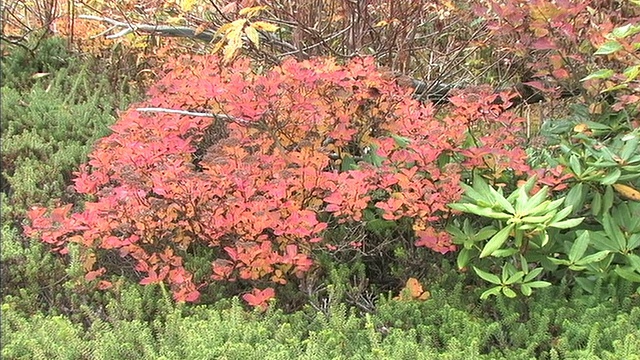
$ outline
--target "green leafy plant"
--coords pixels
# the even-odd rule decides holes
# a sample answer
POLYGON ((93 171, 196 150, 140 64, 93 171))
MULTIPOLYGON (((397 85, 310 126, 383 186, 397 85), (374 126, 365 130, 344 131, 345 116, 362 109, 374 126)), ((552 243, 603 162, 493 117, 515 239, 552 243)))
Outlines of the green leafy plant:
POLYGON ((573 113, 567 118, 550 121, 543 134, 555 145, 556 150, 549 155, 549 161, 564 165, 571 176, 564 204, 573 208, 573 214, 586 217, 576 234, 576 240, 565 246, 567 257, 556 257, 548 259, 553 263, 583 272, 574 279, 585 290, 592 292, 596 279, 609 279, 618 276, 633 282, 640 282, 640 269, 638 216, 640 207, 640 132, 636 118, 638 113, 637 104, 639 89, 635 80, 637 76, 638 60, 635 51, 640 45, 640 28, 635 24, 629 23, 612 29, 605 37, 594 54, 598 57, 607 56, 609 68, 598 70, 583 79, 585 89, 592 92, 597 91, 610 97, 608 102, 572 106, 573 113))
POLYGON ((563 207, 564 199, 548 200, 548 187, 541 188, 534 195, 529 195, 536 184, 536 176, 530 179, 506 198, 501 188, 496 189, 486 183, 482 176, 476 175, 473 180, 473 186, 461 184, 464 194, 460 202, 449 204, 452 209, 495 220, 493 224, 484 227, 476 232, 466 219, 461 228, 453 224, 446 229, 452 234, 454 243, 462 245, 457 258, 458 268, 464 268, 476 258, 481 259, 489 257, 503 260, 501 277, 474 267, 475 272, 483 279, 496 285, 482 294, 482 298, 501 293, 508 297, 515 297, 516 293, 511 289, 516 285, 520 287, 520 291, 527 296, 531 295, 531 289, 549 286, 550 282, 534 280, 543 272, 542 267, 529 271, 529 263, 536 262, 536 257, 544 254, 552 248, 555 241, 549 234, 549 229, 568 229, 580 224, 584 218, 567 219, 572 210, 571 206, 563 207), (516 268, 515 263, 521 268, 516 268))

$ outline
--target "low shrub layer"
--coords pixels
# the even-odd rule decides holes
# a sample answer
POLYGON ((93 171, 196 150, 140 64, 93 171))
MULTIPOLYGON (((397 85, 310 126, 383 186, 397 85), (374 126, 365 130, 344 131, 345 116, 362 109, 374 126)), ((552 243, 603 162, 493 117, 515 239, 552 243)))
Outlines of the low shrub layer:
MULTIPOLYGON (((144 313, 155 306, 140 301, 146 297, 136 288, 124 289, 121 300, 112 302, 100 313, 93 313, 93 322, 84 327, 62 316, 40 315, 29 317, 15 310, 11 304, 3 304, 3 341, 2 358, 7 359, 262 359, 574 359, 637 359, 640 352, 640 310, 637 298, 629 297, 630 289, 613 291, 613 287, 600 288, 597 295, 566 294, 566 287, 543 289, 524 302, 501 298, 496 302, 476 302, 477 294, 468 293, 459 285, 452 292, 433 284, 431 299, 424 301, 407 301, 389 298, 379 299, 375 313, 360 314, 340 303, 321 312, 309 308, 290 314, 277 310, 247 312, 238 299, 220 301, 212 306, 174 306, 168 297, 166 303, 155 307, 156 313, 146 321, 144 313)), ((449 281, 465 282, 459 275, 446 275, 449 281)))

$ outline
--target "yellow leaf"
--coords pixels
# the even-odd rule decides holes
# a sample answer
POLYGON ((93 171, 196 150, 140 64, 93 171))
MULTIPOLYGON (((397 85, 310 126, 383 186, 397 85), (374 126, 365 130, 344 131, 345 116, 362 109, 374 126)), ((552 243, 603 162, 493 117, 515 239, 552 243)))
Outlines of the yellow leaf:
POLYGON ((254 27, 250 26, 244 29, 244 31, 247 36, 252 43, 257 47, 259 47, 259 33, 254 27))
POLYGON ((237 53, 242 47, 242 41, 241 37, 240 32, 231 32, 227 38, 228 42, 223 51, 223 57, 226 62, 230 62, 234 58, 237 53))
POLYGON ((93 253, 89 253, 84 256, 83 266, 84 270, 88 272, 89 271, 93 270, 94 265, 96 262, 96 255, 93 253))
POLYGON ((254 7, 244 8, 239 11, 239 15, 242 16, 246 15, 247 18, 251 18, 259 14, 259 12, 268 9, 268 6, 258 6, 254 7))
POLYGON ((270 32, 275 32, 279 27, 274 24, 268 22, 260 21, 254 21, 251 26, 257 30, 265 31, 270 32))
POLYGON ((373 26, 375 27, 384 27, 388 25, 388 22, 386 20, 382 20, 380 21, 373 26))
POLYGON ((216 35, 226 34, 233 26, 233 23, 226 23, 219 27, 217 31, 216 30, 216 35))
POLYGON ((212 53, 214 53, 214 54, 220 51, 223 47, 225 43, 224 39, 219 41, 214 45, 214 48, 212 49, 212 53))
POLYGON ((184 18, 181 16, 170 16, 165 22, 171 25, 182 25, 184 22, 184 18))
POLYGON ((180 2, 180 6, 183 12, 187 12, 191 11, 195 3, 195 0, 183 0, 180 2))
POLYGON ((629 200, 636 201, 640 201, 640 192, 634 188, 633 187, 622 184, 614 184, 613 187, 621 196, 629 200))
POLYGON ((588 125, 584 123, 579 123, 581 124, 577 124, 574 128, 574 132, 582 133, 590 129, 588 125))

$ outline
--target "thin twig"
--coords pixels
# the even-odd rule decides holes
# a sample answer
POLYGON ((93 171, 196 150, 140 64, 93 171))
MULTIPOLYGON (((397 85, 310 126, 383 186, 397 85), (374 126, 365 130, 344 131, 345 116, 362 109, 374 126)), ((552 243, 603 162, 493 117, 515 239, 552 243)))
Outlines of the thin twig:
POLYGON ((244 124, 248 124, 251 123, 247 120, 231 116, 224 114, 218 114, 197 112, 175 109, 159 108, 151 107, 149 108, 137 108, 136 111, 141 112, 155 112, 177 114, 198 117, 204 117, 233 122, 244 124))

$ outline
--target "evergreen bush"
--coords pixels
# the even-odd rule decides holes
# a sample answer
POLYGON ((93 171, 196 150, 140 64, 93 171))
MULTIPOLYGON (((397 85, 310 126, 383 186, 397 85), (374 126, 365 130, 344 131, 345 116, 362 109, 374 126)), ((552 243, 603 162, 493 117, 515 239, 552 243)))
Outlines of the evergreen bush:
POLYGON ((58 197, 81 207, 81 199, 66 191, 71 182, 72 173, 86 157, 94 141, 110 133, 109 126, 114 122, 118 106, 125 105, 137 95, 127 93, 127 87, 110 83, 105 75, 96 72, 98 61, 90 58, 81 59, 65 49, 64 39, 47 38, 40 43, 37 50, 31 53, 22 48, 11 48, 2 60, 2 100, 0 112, 2 159, 2 240, 2 287, 3 301, 20 302, 22 308, 31 310, 60 307, 57 311, 69 312, 71 308, 69 296, 75 296, 74 292, 63 291, 63 286, 68 278, 66 267, 68 259, 56 259, 42 243, 28 241, 22 234, 22 222, 27 209, 36 204, 53 204, 58 197), (34 74, 47 72, 45 76, 33 78, 34 74))
MULTIPOLYGON (((61 316, 39 314, 32 316, 19 311, 9 304, 3 306, 3 339, 2 358, 7 359, 47 358, 65 359, 347 359, 637 359, 640 348, 640 309, 637 298, 630 297, 631 290, 616 294, 605 290, 610 301, 601 301, 577 289, 570 293, 567 286, 541 289, 529 298, 517 300, 501 297, 495 302, 477 301, 477 295, 458 287, 453 292, 444 284, 431 284, 432 298, 426 301, 398 300, 387 297, 379 299, 375 313, 360 314, 342 304, 331 306, 326 313, 309 308, 289 314, 273 309, 248 312, 238 298, 223 300, 208 306, 189 306, 171 303, 168 294, 154 298, 166 297, 165 305, 139 300, 144 296, 138 287, 126 286, 119 290, 121 298, 111 300, 101 314, 95 314, 92 323, 83 325, 61 316), (156 310, 151 317, 141 315, 149 305, 156 310)), ((450 279, 461 280, 460 276, 450 274, 450 279)))

